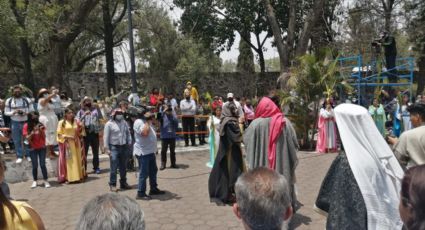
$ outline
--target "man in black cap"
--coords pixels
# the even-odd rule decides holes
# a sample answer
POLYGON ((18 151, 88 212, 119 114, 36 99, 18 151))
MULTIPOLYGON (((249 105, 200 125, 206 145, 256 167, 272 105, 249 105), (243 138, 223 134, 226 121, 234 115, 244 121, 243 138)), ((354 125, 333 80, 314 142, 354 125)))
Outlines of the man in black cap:
POLYGON ((394 145, 394 152, 403 167, 408 168, 418 165, 425 164, 425 104, 418 103, 408 107, 408 111, 410 114, 411 123, 414 128, 403 133, 401 135, 399 139, 394 138, 390 137, 388 139, 389 143, 394 145))

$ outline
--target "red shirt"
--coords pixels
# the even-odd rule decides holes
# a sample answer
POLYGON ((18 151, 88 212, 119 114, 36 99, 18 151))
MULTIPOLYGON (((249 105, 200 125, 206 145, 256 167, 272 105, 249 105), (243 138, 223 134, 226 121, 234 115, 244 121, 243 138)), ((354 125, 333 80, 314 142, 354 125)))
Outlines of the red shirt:
MULTIPOLYGON (((31 140, 29 140, 31 150, 32 149, 41 149, 46 147, 45 144, 45 136, 44 129, 41 129, 38 134, 34 134, 31 136, 31 140)), ((23 135, 25 139, 28 134, 28 123, 25 123, 23 129, 23 135)))

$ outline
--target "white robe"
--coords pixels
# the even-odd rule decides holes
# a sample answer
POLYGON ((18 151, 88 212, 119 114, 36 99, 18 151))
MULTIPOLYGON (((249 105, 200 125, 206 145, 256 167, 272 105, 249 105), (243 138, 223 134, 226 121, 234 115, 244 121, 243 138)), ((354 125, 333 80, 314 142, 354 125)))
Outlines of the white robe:
POLYGON ((401 188, 401 180, 404 174, 402 169, 392 151, 374 124, 373 120, 366 109, 358 105, 342 104, 335 108, 335 115, 341 139, 352 171, 362 194, 367 210, 367 221, 368 229, 390 229, 398 230, 402 228, 403 224, 400 218, 398 208, 400 199, 399 192, 401 188))

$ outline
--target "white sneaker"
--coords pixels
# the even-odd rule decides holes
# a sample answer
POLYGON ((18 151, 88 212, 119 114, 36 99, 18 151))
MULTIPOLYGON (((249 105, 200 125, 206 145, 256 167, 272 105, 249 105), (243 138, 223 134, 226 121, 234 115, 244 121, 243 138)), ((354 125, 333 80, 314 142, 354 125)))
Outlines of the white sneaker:
POLYGON ((28 162, 31 162, 31 158, 28 157, 26 158, 28 162))
POLYGON ((47 181, 45 181, 44 184, 45 188, 50 188, 51 186, 49 182, 47 181))
POLYGON ((37 181, 33 181, 32 185, 31 186, 32 189, 37 187, 37 181))
POLYGON ((22 158, 18 158, 16 161, 17 165, 18 164, 22 163, 22 158))

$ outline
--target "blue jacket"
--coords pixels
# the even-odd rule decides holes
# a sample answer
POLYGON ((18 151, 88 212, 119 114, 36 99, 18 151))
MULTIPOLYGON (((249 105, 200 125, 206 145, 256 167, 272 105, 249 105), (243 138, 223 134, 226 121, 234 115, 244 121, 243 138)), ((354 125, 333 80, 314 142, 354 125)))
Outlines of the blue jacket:
POLYGON ((165 113, 161 113, 160 124, 160 138, 163 139, 175 139, 176 137, 176 133, 178 126, 178 120, 175 114, 174 113, 171 115, 166 115, 165 113))

